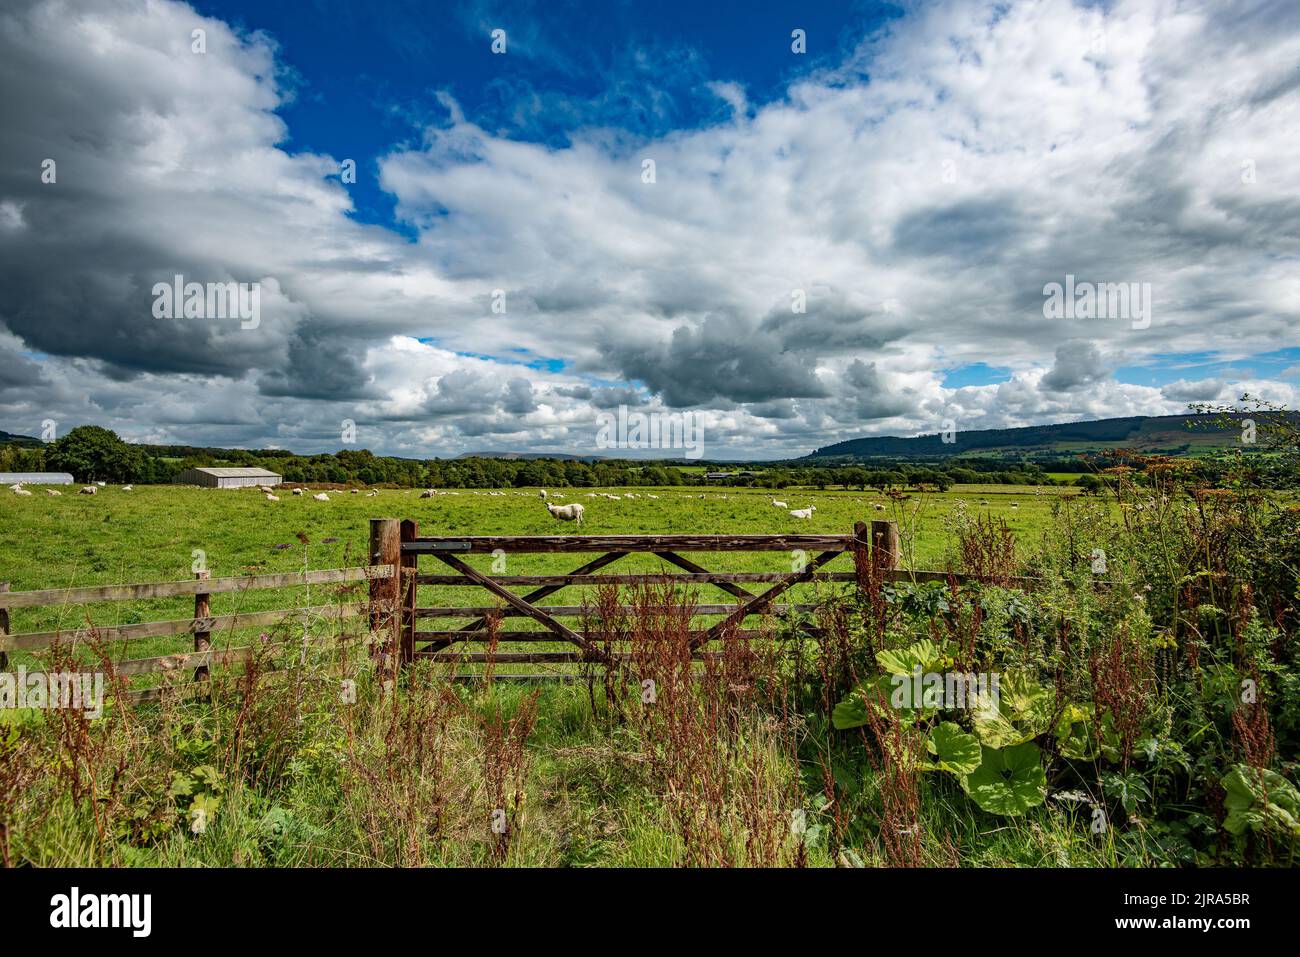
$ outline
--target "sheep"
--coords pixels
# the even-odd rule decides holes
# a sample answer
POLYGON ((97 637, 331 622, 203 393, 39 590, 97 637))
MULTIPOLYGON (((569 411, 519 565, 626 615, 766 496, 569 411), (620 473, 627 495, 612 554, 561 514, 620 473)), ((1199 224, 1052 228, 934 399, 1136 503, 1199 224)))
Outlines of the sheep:
POLYGON ((127 492, 133 492, 133 484, 127 484, 122 487, 122 491, 127 492))
POLYGON ((885 506, 880 503, 872 503, 875 510, 884 510, 885 506))
POLYGON ((304 490, 300 488, 294 488, 291 493, 296 496, 301 496, 304 494, 304 490))
POLYGON ((774 499, 772 499, 771 504, 772 506, 777 507, 784 509, 788 509, 788 503, 774 499))
POLYGON ((270 486, 264 485, 258 486, 258 490, 266 494, 271 494, 273 490, 270 486))
POLYGON ((803 509, 790 510, 789 514, 798 519, 810 519, 815 510, 815 506, 811 505, 803 509))
POLYGON ((372 490, 366 493, 366 497, 377 497, 379 493, 377 490, 372 490))
POLYGON ((418 497, 421 499, 429 499, 434 498, 438 493, 432 488, 422 491, 418 497))
POLYGON ((539 491, 539 497, 545 501, 548 497, 548 493, 544 488, 539 491))
POLYGON ((314 500, 327 502, 330 501, 329 496, 324 492, 320 492, 313 496, 314 500))
POLYGON ((33 494, 28 490, 21 487, 16 487, 12 489, 14 494, 22 496, 30 496, 33 494))
POLYGON ((564 521, 575 521, 580 527, 585 508, 583 504, 575 503, 564 505, 553 505, 546 502, 546 508, 553 518, 564 521))
POLYGON ((100 487, 106 487, 107 483, 106 481, 97 481, 95 484, 100 487))
POLYGON ((47 496, 61 496, 62 493, 60 491, 52 489, 45 489, 47 496))
POLYGON ((86 486, 81 489, 79 494, 92 495, 97 494, 98 488, 93 485, 89 485, 91 486, 86 486))
POLYGON ((359 489, 353 488, 354 489, 350 489, 350 494, 357 494, 361 493, 359 489))
POLYGON ((265 494, 266 500, 274 502, 278 502, 280 500, 279 497, 272 493, 268 492, 265 494))

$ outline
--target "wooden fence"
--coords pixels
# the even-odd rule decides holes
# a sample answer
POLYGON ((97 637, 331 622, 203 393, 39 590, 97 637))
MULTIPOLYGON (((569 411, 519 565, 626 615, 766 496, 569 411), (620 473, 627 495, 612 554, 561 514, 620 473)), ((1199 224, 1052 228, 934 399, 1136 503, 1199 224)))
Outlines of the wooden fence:
MULTIPOLYGON (((610 656, 582 626, 561 619, 587 618, 593 610, 581 604, 556 605, 539 602, 573 586, 671 584, 716 587, 729 601, 694 605, 694 615, 721 619, 692 631, 692 650, 699 654, 726 631, 748 638, 761 634, 743 627, 752 616, 814 609, 812 604, 776 603, 792 586, 810 581, 856 582, 858 573, 822 571, 824 565, 847 552, 874 562, 887 579, 931 580, 948 578, 939 572, 912 573, 899 570, 899 533, 895 522, 858 523, 848 534, 556 536, 420 536, 413 520, 372 519, 372 561, 400 566, 400 580, 392 580, 390 600, 399 606, 400 649, 402 660, 430 659, 460 665, 576 665, 588 662, 610 664, 610 656), (595 555, 569 572, 557 574, 487 575, 466 563, 461 556, 494 553, 512 556, 548 553, 595 555), (805 552, 809 557, 790 572, 714 572, 681 553, 772 552, 805 552), (486 591, 493 604, 421 606, 419 586, 476 587, 486 591), (652 555, 678 571, 622 574, 598 572, 629 554, 652 555), (564 651, 462 651, 456 645, 557 642, 571 647, 564 651), (527 618, 541 628, 530 630, 505 630, 488 618, 527 618), (442 563, 449 574, 424 574, 418 562, 427 555, 442 563), (425 627, 426 622, 472 619, 460 627, 425 627), (745 585, 767 585, 763 590, 751 590, 745 585), (523 594, 507 586, 525 586, 523 594)), ((543 674, 496 673, 497 678, 529 679, 574 676, 575 672, 543 674)))
MULTIPOLYGON (((125 677, 192 670, 195 681, 204 681, 212 666, 248 661, 255 646, 213 649, 213 635, 222 630, 257 627, 274 627, 292 619, 317 622, 371 615, 371 627, 384 625, 375 614, 395 577, 395 564, 373 563, 367 566, 285 573, 213 578, 205 571, 196 573, 195 580, 12 592, 7 583, 0 583, 0 671, 7 667, 9 651, 42 651, 58 643, 75 646, 91 642, 121 642, 170 636, 193 635, 192 651, 112 662, 115 674, 125 677), (194 615, 189 618, 105 626, 88 624, 75 628, 10 634, 10 609, 78 606, 95 603, 165 598, 194 595, 194 615), (211 595, 300 586, 339 584, 364 581, 370 582, 369 600, 219 615, 211 615, 211 595)), ((162 688, 145 688, 128 692, 133 701, 155 699, 162 693, 162 688)))
MULTIPOLYGON (((275 626, 292 619, 322 621, 367 616, 367 641, 380 643, 402 663, 425 659, 461 665, 610 664, 611 656, 580 624, 567 624, 561 619, 588 618, 593 610, 585 604, 540 604, 561 590, 577 586, 665 584, 714 587, 728 600, 693 605, 694 617, 717 619, 692 631, 691 650, 699 656, 725 632, 752 639, 767 633, 745 628, 753 616, 812 611, 815 605, 776 601, 795 585, 812 582, 857 582, 858 571, 827 571, 823 567, 839 556, 853 553, 856 566, 867 561, 884 581, 972 581, 974 576, 900 569, 900 532, 893 521, 860 522, 847 534, 555 536, 420 536, 414 520, 373 519, 370 526, 370 565, 361 567, 217 578, 200 571, 194 580, 15 592, 0 582, 0 669, 6 668, 9 651, 43 651, 58 642, 78 644, 193 635, 193 648, 179 653, 114 661, 115 673, 124 677, 192 671, 195 681, 206 679, 212 666, 248 661, 255 646, 213 649, 212 634, 224 629, 275 626), (10 610, 186 596, 195 596, 192 618, 10 634, 10 610), (368 581, 368 600, 212 616, 211 595, 298 586, 340 584, 368 581), (504 552, 508 555, 553 554, 595 555, 569 572, 556 574, 487 575, 466 563, 461 556, 504 552), (745 572, 711 570, 682 553, 797 552, 810 556, 791 571, 745 572), (478 587, 488 593, 490 605, 419 605, 420 586, 478 587), (651 573, 608 573, 601 570, 632 554, 652 555, 676 571, 651 573), (560 643, 566 650, 466 651, 457 647, 485 643, 560 643), (418 565, 423 555, 439 560, 449 573, 425 574, 418 565), (500 619, 530 619, 534 630, 501 629, 500 619), (470 619, 459 627, 435 623, 470 619)), ((573 670, 541 674, 499 673, 500 678, 527 679, 577 676, 573 670)), ((160 687, 129 691, 134 701, 158 698, 160 687)), ((1013 585, 1030 588, 1035 579, 1013 579, 1013 585)), ((479 672, 461 672, 456 677, 479 678, 479 672)))

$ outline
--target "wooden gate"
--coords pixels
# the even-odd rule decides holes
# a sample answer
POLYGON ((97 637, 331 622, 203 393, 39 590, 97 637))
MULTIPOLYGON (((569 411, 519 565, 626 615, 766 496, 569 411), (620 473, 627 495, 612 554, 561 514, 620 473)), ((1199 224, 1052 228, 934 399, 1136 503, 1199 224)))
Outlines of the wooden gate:
MULTIPOLYGON (((814 605, 780 604, 776 600, 797 584, 812 581, 857 581, 856 571, 823 571, 823 567, 841 555, 853 552, 858 562, 873 559, 890 572, 898 567, 899 534, 894 522, 857 523, 849 534, 723 535, 420 536, 414 520, 376 519, 371 522, 371 561, 401 567, 401 578, 374 581, 377 614, 390 613, 392 632, 403 662, 429 658, 466 664, 610 664, 610 657, 579 624, 567 624, 562 619, 583 618, 591 609, 580 604, 541 604, 542 600, 572 586, 673 584, 717 587, 729 600, 694 606, 694 615, 718 619, 692 632, 691 648, 697 654, 728 630, 749 638, 757 634, 743 627, 751 616, 813 609, 814 605), (546 553, 593 556, 565 574, 486 574, 464 561, 468 555, 533 555, 546 553), (806 556, 790 571, 742 572, 712 570, 683 554, 690 553, 757 552, 801 553, 806 556), (494 601, 489 605, 420 605, 420 586, 479 587, 494 601), (456 645, 490 642, 559 642, 571 647, 564 651, 460 651, 456 645), (651 555, 676 571, 619 574, 601 571, 627 555, 651 555), (488 618, 527 618, 540 627, 533 630, 504 630, 488 618), (423 573, 418 563, 427 555, 445 566, 439 574, 423 573), (470 623, 452 627, 426 624, 468 619, 470 623)), ((505 678, 565 677, 555 674, 497 674, 505 678)))

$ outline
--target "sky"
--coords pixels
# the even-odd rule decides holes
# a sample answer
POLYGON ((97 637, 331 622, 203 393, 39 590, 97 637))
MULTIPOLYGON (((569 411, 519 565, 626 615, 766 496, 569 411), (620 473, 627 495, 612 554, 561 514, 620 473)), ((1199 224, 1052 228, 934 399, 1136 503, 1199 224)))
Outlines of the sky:
POLYGON ((0 431, 49 437, 90 422, 140 442, 331 451, 350 446, 417 458, 496 450, 601 454, 601 416, 619 409, 690 418, 710 459, 781 458, 863 435, 905 435, 1186 411, 1190 402, 1230 402, 1244 392, 1295 408, 1300 397, 1300 163, 1300 6, 1292 2, 700 2, 266 2, 138 0, 6 0, 0 25, 0 431), (247 316, 159 314, 175 276, 201 289, 233 282, 258 297, 247 316))

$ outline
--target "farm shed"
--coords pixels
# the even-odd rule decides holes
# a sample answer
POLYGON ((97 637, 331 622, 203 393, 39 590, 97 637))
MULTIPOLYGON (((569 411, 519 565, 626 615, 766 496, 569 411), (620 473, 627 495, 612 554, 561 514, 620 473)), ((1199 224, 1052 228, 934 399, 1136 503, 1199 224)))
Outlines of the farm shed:
POLYGON ((73 477, 70 473, 56 472, 33 472, 29 473, 11 472, 0 472, 0 485, 13 485, 18 483, 40 485, 67 485, 73 483, 73 477))
POLYGON ((204 467, 183 470, 176 478, 176 483, 212 488, 230 488, 253 487, 261 485, 277 485, 283 480, 281 475, 262 468, 242 467, 204 467))

